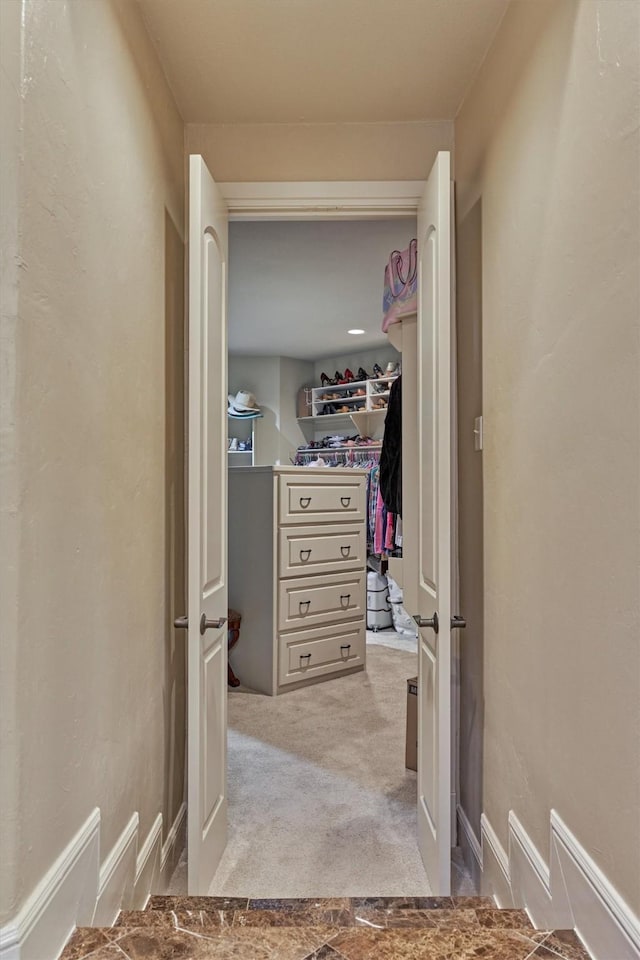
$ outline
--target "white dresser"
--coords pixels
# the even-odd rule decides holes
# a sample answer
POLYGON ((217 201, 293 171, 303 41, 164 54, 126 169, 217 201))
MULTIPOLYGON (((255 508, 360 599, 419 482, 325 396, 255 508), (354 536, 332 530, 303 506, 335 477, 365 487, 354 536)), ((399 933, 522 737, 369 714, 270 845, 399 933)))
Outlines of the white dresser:
POLYGON ((229 658, 242 684, 271 696, 296 687, 364 669, 366 653, 366 472, 350 468, 230 467, 228 488, 229 606, 242 614, 240 637, 229 658))

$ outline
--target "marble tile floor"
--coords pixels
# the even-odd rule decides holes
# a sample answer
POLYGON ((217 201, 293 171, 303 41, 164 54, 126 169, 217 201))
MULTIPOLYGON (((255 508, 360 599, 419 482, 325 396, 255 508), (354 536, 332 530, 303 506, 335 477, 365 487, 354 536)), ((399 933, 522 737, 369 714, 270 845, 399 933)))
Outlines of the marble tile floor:
POLYGON ((249 960, 480 960, 590 960, 574 931, 534 931, 524 910, 498 910, 491 899, 475 897, 351 898, 284 900, 248 900, 244 898, 152 897, 145 911, 122 911, 113 927, 76 930, 59 960, 249 960))

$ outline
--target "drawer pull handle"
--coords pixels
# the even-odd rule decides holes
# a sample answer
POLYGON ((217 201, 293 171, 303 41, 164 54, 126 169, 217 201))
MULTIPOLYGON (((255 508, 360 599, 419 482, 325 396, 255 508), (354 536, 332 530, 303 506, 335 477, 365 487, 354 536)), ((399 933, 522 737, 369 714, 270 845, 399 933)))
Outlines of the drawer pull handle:
POLYGON ((341 606, 345 609, 348 607, 350 599, 350 593, 345 595, 340 595, 340 602, 341 606), (345 605, 346 602, 346 607, 345 605))
POLYGON ((342 651, 347 651, 347 655, 348 657, 348 652, 351 648, 351 644, 345 644, 340 646, 341 654, 344 652, 342 651))
POLYGON ((303 563, 304 562, 308 561, 311 553, 311 548, 307 549, 300 549, 299 553, 300 555, 300 559, 303 563), (307 554, 304 557, 303 554, 307 554))
POLYGON ((351 500, 351 496, 345 497, 346 496, 341 496, 340 500, 343 507, 346 508, 349 506, 351 500))
POLYGON ((346 546, 342 546, 340 547, 341 553, 344 558, 348 557, 350 553, 351 548, 350 544, 346 546))
POLYGON ((300 655, 301 666, 308 666, 311 658, 311 654, 310 653, 308 654, 300 655), (302 661, 307 661, 303 665, 302 661))
POLYGON ((301 615, 305 615, 308 613, 310 605, 310 601, 299 601, 299 611, 301 615), (305 608, 303 611, 303 607, 305 608))
POLYGON ((310 504, 311 500, 311 497, 301 497, 299 498, 300 506, 302 509, 306 509, 310 504))

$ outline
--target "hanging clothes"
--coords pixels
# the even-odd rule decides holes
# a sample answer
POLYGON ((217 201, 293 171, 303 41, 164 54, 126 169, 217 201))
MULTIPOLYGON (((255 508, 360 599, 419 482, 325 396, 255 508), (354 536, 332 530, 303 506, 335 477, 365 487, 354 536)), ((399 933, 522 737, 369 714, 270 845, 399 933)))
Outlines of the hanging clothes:
POLYGON ((375 553, 376 510, 377 506, 379 489, 379 465, 375 464, 370 471, 368 476, 367 493, 368 520, 367 529, 367 546, 369 552, 375 553))
POLYGON ((401 375, 393 383, 390 390, 380 461, 380 489, 385 506, 390 512, 401 516, 402 512, 402 412, 401 375))
POLYGON ((387 510, 383 502, 380 490, 378 488, 375 509, 374 546, 373 552, 380 557, 384 552, 384 542, 387 510))

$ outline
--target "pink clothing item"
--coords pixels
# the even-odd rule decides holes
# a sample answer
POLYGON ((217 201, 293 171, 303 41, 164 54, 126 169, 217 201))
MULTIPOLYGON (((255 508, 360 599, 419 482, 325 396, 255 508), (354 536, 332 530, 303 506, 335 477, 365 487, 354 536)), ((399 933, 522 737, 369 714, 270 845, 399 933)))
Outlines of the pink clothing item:
POLYGON ((387 517, 387 523, 384 547, 387 552, 392 552, 395 545, 395 536, 394 532, 395 528, 395 514, 389 513, 387 517))
POLYGON ((374 542, 374 552, 376 555, 380 555, 384 552, 383 533, 383 513, 384 505, 379 488, 377 494, 375 517, 374 542))

